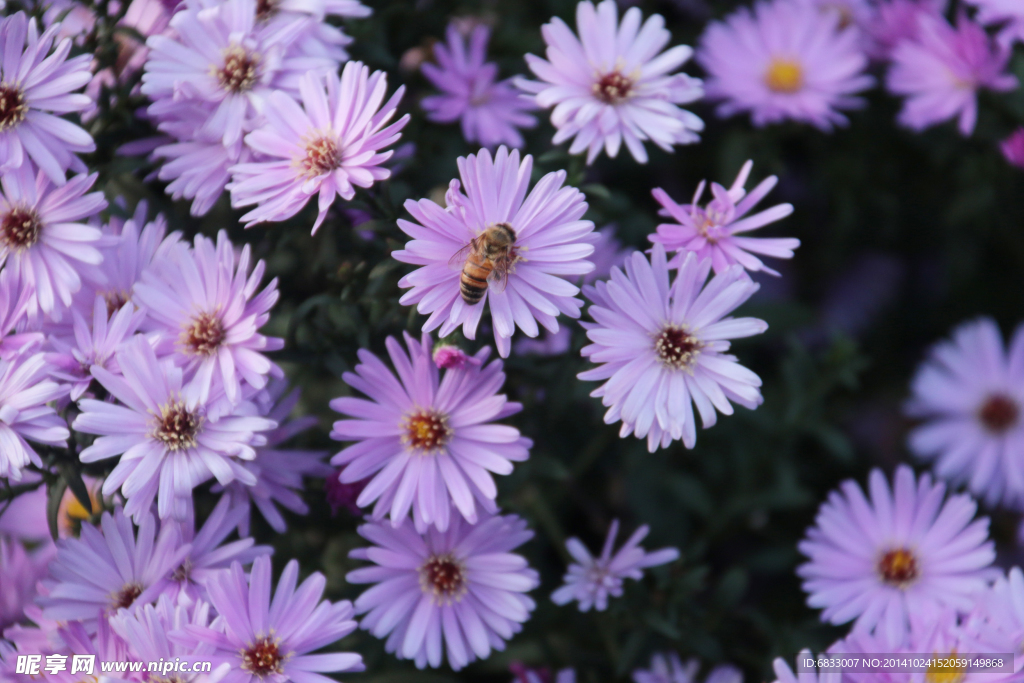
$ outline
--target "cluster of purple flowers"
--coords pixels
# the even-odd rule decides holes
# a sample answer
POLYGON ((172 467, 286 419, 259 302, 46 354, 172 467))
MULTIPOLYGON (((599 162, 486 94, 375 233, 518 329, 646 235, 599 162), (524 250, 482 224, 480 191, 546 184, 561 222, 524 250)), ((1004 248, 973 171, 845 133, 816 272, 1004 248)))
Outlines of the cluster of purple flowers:
MULTIPOLYGON (((0 22, 0 478, 37 487, 65 453, 86 464, 117 459, 102 482, 85 480, 90 505, 69 491, 59 516, 65 532, 54 545, 31 526, 45 501, 27 495, 21 524, 0 528, 0 629, 0 673, 6 674, 19 653, 63 655, 86 652, 133 661, 211 659, 218 667, 189 681, 327 683, 323 673, 360 670, 362 658, 346 651, 315 654, 359 627, 384 640, 386 651, 424 666, 461 668, 504 647, 530 617, 540 576, 516 550, 533 536, 524 519, 499 510, 496 479, 528 459, 533 442, 506 421, 523 407, 505 396, 503 362, 430 337, 490 328, 499 357, 509 357, 516 327, 542 352, 562 353, 569 345, 558 316, 579 319, 589 298, 585 381, 598 381, 606 420, 656 449, 696 443, 696 413, 706 429, 739 406, 761 405, 761 379, 730 353, 732 340, 762 334, 765 321, 731 314, 759 290, 750 272, 780 275, 759 258, 791 259, 800 240, 748 235, 793 213, 789 203, 754 211, 778 181, 773 175, 746 191, 753 164, 746 162, 731 185, 701 182, 687 205, 653 188, 662 218, 647 252, 622 253, 610 227, 596 233, 584 195, 558 170, 533 180, 533 157, 519 152, 536 111, 550 109, 555 139, 590 163, 625 146, 638 164, 648 161, 648 142, 667 152, 698 141, 704 122, 683 107, 707 95, 724 117, 745 111, 758 126, 793 120, 831 131, 873 83, 869 62, 888 62, 887 87, 906 99, 898 120, 915 131, 955 117, 964 136, 976 127, 978 90, 1008 91, 1018 84, 1006 71, 1012 44, 1024 38, 1024 14, 1003 0, 977 0, 950 25, 934 0, 761 0, 708 27, 695 56, 708 74, 707 83, 679 71, 695 50, 672 42, 661 16, 585 0, 576 6, 576 33, 558 17, 541 28, 547 57, 525 56, 534 77, 501 80, 487 56, 489 28, 452 26, 421 71, 442 92, 421 101, 430 121, 461 123, 463 137, 483 148, 462 158, 442 200, 408 200, 398 226, 410 239, 393 257, 416 267, 397 283, 425 320, 421 338, 387 339, 390 366, 366 348, 344 382, 357 393, 336 398, 332 438, 347 444, 326 465, 326 453, 284 447, 316 420, 288 418, 299 399, 268 355, 285 343, 261 333, 278 298, 277 280, 264 281, 266 265, 221 232, 187 241, 141 203, 129 218, 121 202, 104 197, 79 155, 96 149, 90 134, 64 114, 94 115, 96 94, 113 74, 91 74, 89 56, 69 57, 73 41, 88 28, 50 19, 45 31, 19 11, 0 22), (273 589, 269 553, 250 536, 252 506, 279 532, 287 528, 280 508, 305 514, 304 478, 326 478, 330 504, 366 513, 348 582, 370 585, 354 603, 321 601, 326 579, 316 572, 300 584, 294 559, 273 589), (194 491, 207 483, 220 502, 198 525, 194 491)), ((133 45, 127 70, 140 71, 146 118, 160 134, 122 151, 150 153, 171 197, 192 200, 192 215, 203 215, 226 190, 246 225, 292 218, 316 195, 315 234, 334 203, 391 176, 388 161, 410 115, 396 117, 405 86, 389 94, 387 75, 347 58, 349 38, 324 17, 366 17, 370 10, 353 0, 187 0, 173 7, 135 0, 124 21, 148 39, 133 45)), ((809 559, 797 570, 822 620, 854 626, 829 652, 956 652, 966 644, 992 652, 1015 652, 1024 635, 1024 574, 992 570, 993 544, 972 500, 902 466, 892 485, 876 470, 867 488, 848 481, 826 501, 800 549, 809 559)), ((965 485, 988 503, 1024 509, 1024 336, 1018 331, 1007 355, 993 322, 964 326, 921 367, 907 412, 920 420, 910 445, 943 478, 965 485)), ((617 519, 596 558, 577 537, 565 544, 573 560, 551 601, 600 611, 623 592, 623 582, 680 557, 677 549, 643 550, 644 524, 616 551, 617 519)), ((693 682, 698 667, 666 652, 632 675, 637 683, 693 682)), ((1024 130, 1002 144, 1007 159, 1024 166, 1024 130)), ((519 681, 552 680, 551 672, 518 668, 519 681)), ((707 681, 736 683, 738 671, 722 666, 707 681)), ((775 663, 780 682, 797 680, 784 662, 775 663)))

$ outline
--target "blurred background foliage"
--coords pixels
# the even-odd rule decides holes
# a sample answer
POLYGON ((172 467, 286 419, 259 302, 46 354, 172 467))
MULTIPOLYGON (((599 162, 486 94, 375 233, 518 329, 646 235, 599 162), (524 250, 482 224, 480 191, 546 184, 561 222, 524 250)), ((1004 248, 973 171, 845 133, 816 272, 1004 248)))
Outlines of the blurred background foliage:
MULTIPOLYGON (((603 425, 600 402, 588 395, 595 385, 574 378, 587 365, 578 354, 586 339, 576 322, 562 318, 572 331, 572 351, 559 357, 517 354, 507 360, 507 393, 525 407, 511 421, 536 442, 530 460, 499 481, 499 505, 528 519, 537 537, 522 549, 542 577, 534 616, 506 650, 461 672, 422 672, 383 653, 383 642, 357 631, 339 647, 364 653, 369 672, 349 678, 374 683, 508 680, 511 660, 552 667, 576 666, 579 682, 624 681, 658 649, 741 666, 748 682, 772 680, 771 658, 791 658, 804 646, 818 652, 841 635, 806 606, 794 570, 801 559, 795 547, 823 499, 840 481, 908 458, 901 408, 909 378, 928 346, 966 318, 993 315, 1007 334, 1023 317, 1020 292, 1024 278, 1024 174, 1005 163, 994 145, 1024 120, 1024 90, 985 100, 977 132, 965 140, 948 124, 919 135, 895 127, 896 101, 876 87, 848 127, 829 134, 791 124, 758 131, 744 118, 718 120, 707 102, 692 107, 708 124, 702 143, 667 154, 649 146, 651 161, 640 167, 626 152, 588 167, 550 144, 553 130, 545 118, 526 138, 536 160, 534 176, 565 167, 572 183, 585 189, 596 226, 614 223, 625 246, 642 249, 658 221, 650 189, 661 186, 679 201, 688 200, 702 177, 729 185, 746 158, 755 162, 751 185, 771 173, 781 179, 766 203, 792 202, 794 215, 762 231, 771 236, 797 236, 803 243, 792 262, 772 263, 783 277, 757 276, 763 287, 740 312, 769 322, 767 334, 735 344, 736 355, 764 379, 764 406, 723 418, 688 452, 680 443, 651 455, 640 440, 618 438, 618 425, 603 425), (606 613, 581 613, 549 602, 568 561, 563 541, 574 534, 596 551, 612 518, 623 520, 623 538, 641 523, 652 526, 647 548, 675 545, 683 558, 634 582, 606 613)), ((122 86, 91 126, 100 149, 87 161, 110 198, 123 197, 125 216, 143 198, 187 236, 227 229, 235 243, 249 243, 279 281, 282 296, 266 333, 286 337, 286 348, 275 357, 304 394, 298 412, 318 415, 320 427, 296 438, 295 445, 331 451, 329 399, 349 392, 339 375, 353 366, 361 346, 382 355, 385 336, 418 331, 425 317, 399 304, 398 280, 408 269, 388 255, 406 241, 396 224, 406 198, 439 197, 456 173, 456 158, 477 150, 463 141, 458 127, 429 123, 417 104, 431 89, 415 68, 452 17, 476 18, 494 26, 490 53, 506 77, 527 71, 521 55, 544 50, 539 27, 556 14, 574 25, 575 0, 372 0, 373 17, 348 23, 352 56, 389 73, 390 87, 408 86, 401 109, 414 115, 402 138, 404 158, 393 178, 336 207, 315 238, 308 233, 316 211, 312 205, 292 222, 242 229, 225 196, 202 220, 189 217, 187 204, 171 202, 146 159, 116 156, 118 145, 153 134, 132 112, 145 103, 122 86)), ((359 589, 344 582, 359 520, 343 510, 332 516, 321 481, 311 481, 304 495, 312 510, 307 518, 288 514, 289 532, 278 536, 254 514, 254 536, 277 547, 276 566, 298 557, 304 572, 324 571, 331 599, 355 598, 359 589)), ((697 0, 659 0, 639 4, 645 14, 663 13, 676 43, 695 44, 707 21, 730 13, 739 3, 697 0)), ((989 510, 1003 565, 1016 562, 1015 517, 989 510)), ((117 56, 107 49, 115 15, 85 45, 105 65, 117 56)), ((1011 68, 1024 82, 1024 55, 1018 51, 1011 68)), ((211 509, 215 498, 205 490, 199 508, 211 509)))

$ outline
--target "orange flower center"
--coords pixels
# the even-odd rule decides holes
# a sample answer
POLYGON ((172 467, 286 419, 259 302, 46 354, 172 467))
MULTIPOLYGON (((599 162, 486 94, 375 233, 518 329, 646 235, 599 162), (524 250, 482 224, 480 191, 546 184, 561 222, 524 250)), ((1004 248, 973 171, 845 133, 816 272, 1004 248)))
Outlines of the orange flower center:
POLYGON ((402 419, 401 426, 403 432, 402 441, 415 450, 426 453, 441 451, 452 435, 452 431, 447 425, 447 416, 436 411, 430 410, 418 410, 402 419))
POLYGON ((886 584, 904 589, 916 580, 918 576, 917 559, 911 551, 905 548, 898 548, 885 553, 879 561, 877 567, 878 573, 886 584))

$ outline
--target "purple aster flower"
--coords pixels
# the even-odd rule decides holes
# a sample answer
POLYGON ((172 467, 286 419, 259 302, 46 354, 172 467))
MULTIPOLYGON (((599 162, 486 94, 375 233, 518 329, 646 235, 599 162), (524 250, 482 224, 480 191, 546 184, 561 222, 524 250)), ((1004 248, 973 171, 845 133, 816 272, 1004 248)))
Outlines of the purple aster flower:
POLYGON ((576 683, 576 673, 574 669, 568 668, 563 669, 552 675, 551 671, 545 667, 538 668, 528 667, 518 662, 514 662, 509 665, 510 672, 514 675, 513 683, 576 683))
POLYGON ((643 143, 648 140, 669 153, 674 145, 696 143, 704 126, 702 119, 677 105, 694 102, 704 96, 701 81, 682 73, 671 73, 688 61, 694 50, 682 44, 662 52, 671 39, 661 15, 652 15, 641 26, 642 16, 639 8, 633 7, 625 11, 620 25, 615 0, 605 0, 595 7, 589 0, 577 4, 577 37, 562 20, 556 17, 541 28, 547 47, 547 61, 528 53, 525 60, 540 82, 517 78, 517 86, 531 95, 541 108, 554 108, 550 120, 558 130, 552 142, 557 145, 574 137, 569 153, 574 154, 587 150, 587 162, 591 164, 603 148, 609 157, 615 157, 623 141, 637 163, 645 163, 648 157, 643 143))
POLYGON ((185 248, 175 249, 161 266, 144 272, 135 287, 135 302, 144 308, 155 330, 161 333, 175 360, 195 375, 199 390, 199 400, 205 402, 214 388, 221 387, 232 405, 242 400, 242 381, 257 390, 266 386, 268 373, 281 374, 280 370, 261 353, 283 348, 283 340, 264 336, 257 331, 269 320, 269 312, 279 297, 276 277, 261 292, 257 292, 265 270, 265 261, 258 261, 250 274, 250 245, 245 245, 238 256, 224 230, 218 233, 216 244, 206 236, 196 235, 192 251, 185 248))
POLYGON ((332 409, 352 418, 334 422, 331 438, 344 441, 355 441, 332 458, 333 465, 346 465, 339 480, 349 484, 373 475, 356 502, 363 508, 376 501, 374 516, 378 519, 389 513, 393 527, 401 524, 411 510, 418 530, 433 524, 443 531, 449 527, 452 504, 471 524, 477 522, 477 503, 493 513, 496 488, 491 473, 510 474, 514 463, 526 460, 532 443, 514 427, 492 423, 522 410, 519 403, 508 402, 504 394, 498 394, 505 380, 501 360, 483 365, 491 350, 486 346, 474 355, 481 363, 444 371, 443 378, 431 357, 431 337, 425 333, 420 342, 405 334, 408 354, 392 336, 385 341, 395 372, 369 351, 361 350, 355 372, 343 374, 343 381, 369 398, 341 397, 330 402, 332 409))
POLYGON ((710 259, 716 273, 720 273, 736 263, 751 271, 762 271, 778 276, 777 272, 767 267, 754 253, 779 258, 792 258, 794 249, 800 246, 800 240, 793 238, 755 238, 741 235, 784 218, 792 213, 793 207, 789 203, 779 204, 752 215, 746 216, 771 190, 777 184, 777 176, 771 176, 762 181, 748 195, 744 187, 751 171, 753 162, 748 160, 741 169, 732 186, 728 189, 716 183, 711 184, 712 199, 704 208, 699 205, 706 185, 704 180, 699 184, 690 205, 679 205, 661 188, 653 189, 653 195, 662 207, 658 214, 674 219, 675 223, 664 223, 657 226, 657 232, 649 236, 650 241, 662 244, 666 250, 679 252, 672 262, 672 266, 678 266, 687 252, 695 252, 700 259, 710 259))
MULTIPOLYGON (((978 609, 988 596, 989 590, 975 595, 979 602, 969 615, 961 616, 951 608, 936 610, 921 606, 909 615, 910 620, 907 626, 897 632, 890 632, 880 626, 874 633, 854 628, 849 635, 831 646, 828 654, 840 657, 883 652, 895 654, 928 653, 933 656, 952 657, 969 653, 987 654, 1010 653, 1019 648, 1019 644, 1009 642, 1003 633, 984 622, 983 610, 978 609)), ((868 672, 842 672, 842 680, 851 683, 917 683, 930 680, 946 672, 929 671, 907 672, 882 669, 868 672)), ((1006 682, 1018 680, 1021 664, 1015 662, 1014 671, 1001 674, 990 671, 966 670, 948 672, 964 683, 982 683, 986 681, 1006 682)))
POLYGON ((376 545, 353 550, 350 557, 375 563, 346 574, 348 583, 375 583, 356 600, 356 612, 366 614, 359 626, 379 638, 387 638, 385 650, 401 659, 413 659, 418 668, 441 666, 443 649, 450 667, 458 671, 476 658, 486 659, 494 649, 500 651, 528 618, 536 603, 525 594, 539 585, 539 577, 522 556, 510 552, 534 536, 518 516, 484 516, 473 526, 456 515, 447 531, 431 528, 421 535, 407 522, 396 528, 377 522, 361 526, 358 533, 376 545))
MULTIPOLYGON (((637 669, 632 672, 633 683, 696 683, 697 672, 700 666, 698 660, 690 659, 684 665, 676 652, 667 652, 653 654, 649 669, 637 669)), ((743 677, 739 669, 730 665, 720 665, 710 670, 703 683, 742 683, 743 677)))
POLYGON ((258 556, 273 554, 273 549, 268 546, 256 546, 253 538, 247 536, 225 544, 224 540, 238 527, 240 521, 248 512, 247 507, 231 505, 232 501, 227 497, 222 497, 197 533, 192 518, 180 524, 181 536, 184 542, 190 545, 190 551, 172 571, 169 595, 173 595, 178 603, 193 603, 205 596, 205 584, 216 574, 236 561, 247 566, 258 556))
POLYGON ((846 117, 837 110, 862 107, 864 102, 853 95, 871 86, 874 80, 863 73, 868 63, 860 47, 861 34, 853 27, 839 29, 841 19, 836 13, 809 11, 802 3, 791 0, 759 0, 752 11, 742 7, 723 22, 712 22, 703 33, 698 59, 708 72, 707 91, 709 99, 721 100, 717 113, 723 117, 748 111, 755 126, 779 123, 787 119, 811 124, 825 131, 847 123, 846 117))
POLYGON ((120 488, 127 501, 125 512, 138 520, 147 515, 156 498, 160 517, 186 519, 192 502, 192 489, 212 477, 223 485, 237 479, 255 484, 253 475, 239 464, 240 459, 252 460, 255 456, 254 447, 264 444, 264 438, 257 433, 277 426, 273 421, 253 415, 255 409, 245 403, 239 404, 233 412, 222 413, 210 409, 210 402, 200 397, 201 387, 197 378, 185 384, 182 369, 174 366, 169 361, 159 362, 150 344, 142 336, 136 336, 115 355, 122 377, 97 366, 92 367, 92 375, 121 405, 84 398, 78 403, 81 411, 72 425, 75 430, 100 436, 80 454, 81 462, 90 463, 120 455, 120 460, 103 484, 103 494, 110 496, 120 488))
POLYGON ((58 301, 66 307, 71 305, 73 296, 83 285, 77 270, 84 264, 97 265, 103 260, 98 248, 102 243, 100 229, 79 222, 93 216, 107 206, 102 192, 87 193, 97 178, 96 174, 75 176, 61 187, 54 187, 44 173, 35 174, 30 164, 25 164, 18 169, 5 172, 0 179, 3 191, 0 201, 0 256, 21 286, 33 289, 35 294, 29 305, 28 314, 33 317, 40 310, 50 317, 59 317, 58 301))
POLYGON ((642 524, 618 550, 613 552, 619 526, 617 518, 611 523, 600 557, 594 557, 577 537, 570 538, 566 543, 566 547, 576 562, 570 564, 564 578, 565 584, 552 594, 552 600, 559 605, 565 605, 574 600, 578 602, 580 612, 588 612, 592 607, 599 611, 607 610, 609 596, 620 597, 623 593, 622 585, 625 579, 640 580, 643 576, 643 569, 660 565, 677 560, 680 552, 675 548, 669 547, 648 553, 639 544, 648 535, 649 527, 642 524))
POLYGON ((795 674, 783 658, 778 657, 773 660, 773 667, 776 677, 774 683, 841 683, 843 677, 841 672, 837 670, 820 672, 807 670, 806 668, 800 667, 799 663, 808 659, 816 659, 807 648, 801 650, 796 659, 798 673, 795 674))
POLYGON ((356 185, 365 188, 390 176, 390 170, 381 166, 394 154, 392 150, 382 151, 400 138, 400 132, 410 119, 407 114, 388 126, 405 91, 402 85, 386 103, 387 79, 383 71, 371 72, 362 62, 350 61, 346 65, 340 79, 332 72, 323 77, 313 73, 303 77, 299 87, 302 105, 280 90, 268 97, 262 110, 267 124, 246 136, 245 143, 264 158, 232 166, 233 181, 228 185, 234 207, 258 205, 240 219, 249 227, 258 222, 284 220, 296 214, 314 194, 319 194, 319 212, 311 232, 316 232, 337 195, 347 200, 354 198, 356 185))
POLYGON ((450 22, 446 34, 446 42, 434 44, 434 54, 437 63, 424 62, 421 68, 422 73, 442 94, 425 97, 420 103, 430 120, 441 123, 460 121, 464 139, 469 143, 479 143, 482 147, 493 148, 504 143, 514 148, 522 148, 525 142, 518 128, 533 128, 536 124, 536 118, 526 112, 537 109, 531 99, 523 98, 513 85, 511 79, 497 82, 498 66, 485 60, 490 31, 485 25, 478 25, 473 28, 468 45, 455 22, 450 22))
POLYGON ((967 3, 977 8, 976 20, 983 24, 1000 26, 998 37, 1001 44, 1006 47, 1011 47, 1015 41, 1024 42, 1024 7, 1016 0, 966 0, 967 3))
POLYGON ((1024 665, 1020 659, 1024 654, 1024 575, 1020 567, 1013 567, 1004 575, 999 576, 989 589, 982 593, 970 625, 971 630, 988 634, 993 643, 1004 648, 1002 652, 1013 653, 1017 671, 1024 665))
MULTIPOLYGON (((190 662, 208 660, 215 651, 214 643, 199 640, 193 647, 183 646, 168 637, 171 632, 185 630, 190 624, 200 628, 208 628, 211 612, 209 603, 198 601, 188 605, 172 602, 168 595, 161 595, 155 605, 147 604, 134 611, 122 609, 109 618, 110 629, 126 644, 130 659, 147 663, 161 660, 171 662, 178 659, 190 662)), ((190 671, 175 672, 174 679, 179 683, 215 683, 227 675, 231 665, 225 662, 221 664, 213 671, 205 673, 194 673, 190 671)), ((149 680, 159 677, 150 675, 149 680)))
POLYGON ((581 353, 599 366, 578 375, 583 380, 609 380, 590 395, 601 398, 606 407, 605 424, 622 421, 620 436, 646 437, 650 453, 681 438, 688 449, 696 444, 695 404, 706 429, 716 423, 717 411, 730 416, 733 410, 730 400, 752 410, 761 404, 760 378, 727 353, 731 340, 763 333, 768 324, 759 319, 724 317, 759 289, 739 264, 729 267, 706 284, 712 261, 688 254, 671 283, 665 249, 656 242, 650 260, 637 251, 626 261, 625 274, 615 267, 609 282, 600 282, 586 291, 594 304, 588 310, 595 323, 583 323, 591 343, 581 353))
POLYGON ((157 536, 157 522, 151 514, 142 514, 137 534, 129 517, 118 507, 113 513, 103 513, 99 529, 87 524, 81 527, 81 537, 58 540, 56 559, 50 564, 50 578, 43 581, 49 593, 36 599, 43 608, 43 616, 49 619, 81 621, 94 630, 98 621, 122 608, 154 602, 169 584, 171 571, 189 552, 190 546, 181 542, 180 533, 175 525, 165 525, 157 536))
POLYGON ((423 328, 427 333, 438 327, 443 338, 462 325, 464 336, 473 340, 485 307, 490 308, 496 345, 502 358, 509 356, 512 335, 517 324, 527 336, 534 337, 539 333, 538 322, 551 332, 558 331, 557 314, 561 313, 577 319, 582 302, 575 296, 580 290, 564 279, 584 275, 594 267, 586 258, 595 250, 586 240, 594 226, 590 220, 580 220, 587 209, 583 194, 573 187, 562 187, 567 174, 562 170, 545 175, 528 195, 533 159, 528 154, 520 164, 519 152, 501 147, 493 158, 486 149, 457 161, 466 190, 464 195, 458 180, 452 180, 446 195, 446 209, 427 199, 405 201, 405 208, 418 223, 399 219, 399 227, 412 238, 403 250, 392 251, 393 258, 422 267, 400 279, 399 286, 412 289, 401 298, 402 305, 417 304, 418 312, 430 315, 423 328), (486 279, 487 288, 474 303, 468 303, 459 280, 466 261, 501 227, 514 239, 502 260, 486 279))
POLYGON ((892 93, 907 97, 898 116, 899 123, 918 131, 957 116, 960 133, 966 136, 973 132, 977 118, 977 91, 983 87, 996 91, 1013 90, 1018 84, 1016 77, 1005 72, 1011 53, 1009 48, 996 45, 981 26, 960 13, 955 28, 939 15, 924 13, 919 16, 917 38, 898 43, 892 51, 892 64, 886 83, 892 93))
POLYGON ((869 50, 872 57, 881 62, 890 61, 894 47, 905 40, 917 40, 919 33, 919 17, 924 14, 939 16, 945 6, 945 0, 885 0, 878 4, 873 17, 866 29, 870 38, 869 50))
POLYGON ((72 93, 89 83, 91 55, 87 54, 67 59, 72 45, 69 39, 63 39, 51 53, 51 47, 61 24, 54 24, 41 35, 35 19, 28 20, 23 12, 0 18, 0 54, 4 55, 0 89, 0 171, 6 172, 28 165, 28 158, 56 185, 65 185, 65 172, 72 166, 84 171, 84 166, 73 154, 95 151, 95 145, 90 135, 77 125, 59 116, 84 110, 91 104, 87 95, 72 93))
POLYGON ((75 402, 86 392, 92 380, 90 370, 94 365, 119 375, 115 354, 128 339, 132 338, 145 316, 145 312, 135 309, 133 304, 127 303, 108 317, 108 304, 102 296, 97 295, 94 300, 91 322, 87 322, 79 310, 72 308, 73 328, 73 338, 67 339, 51 335, 50 344, 54 351, 45 354, 45 358, 52 368, 51 372, 54 377, 71 384, 70 399, 75 402))
MULTIPOLYGON (((223 488, 226 497, 243 510, 238 525, 240 536, 249 535, 251 506, 255 506, 274 530, 284 534, 287 525, 277 505, 299 515, 308 514, 309 509, 302 497, 305 478, 314 477, 328 477, 332 470, 323 461, 328 452, 279 447, 294 436, 318 424, 317 417, 311 416, 295 419, 288 419, 299 400, 299 389, 287 392, 287 381, 280 379, 271 381, 266 389, 253 398, 259 406, 260 414, 277 423, 277 427, 261 434, 267 443, 256 448, 256 458, 240 463, 256 481, 252 484, 237 480, 223 488)), ((223 487, 215 486, 214 493, 223 487)))
POLYGON ((1024 168, 1024 127, 1020 127, 1000 144, 1000 150, 1005 158, 1010 164, 1019 168, 1024 168))
POLYGON ((315 572, 297 586, 299 566, 293 559, 286 566, 271 597, 271 560, 265 555, 254 560, 251 575, 247 578, 239 562, 211 578, 207 585, 210 601, 220 616, 222 630, 189 623, 183 630, 169 634, 171 639, 187 646, 196 646, 204 642, 213 644, 216 650, 207 656, 214 662, 227 662, 231 666, 222 683, 284 683, 289 680, 306 683, 333 683, 322 673, 360 671, 364 668, 361 655, 346 652, 310 653, 337 641, 356 629, 352 605, 348 600, 335 603, 320 601, 327 581, 321 573, 315 572))
POLYGON ((21 482, 23 468, 32 463, 40 468, 43 464, 39 456, 26 440, 46 445, 66 447, 66 441, 70 434, 65 421, 47 404, 67 393, 67 388, 47 379, 51 371, 42 353, 29 356, 20 356, 8 361, 0 359, 0 445, 0 477, 6 477, 21 482))
POLYGON ((0 597, 0 632, 23 619, 25 607, 32 602, 36 595, 35 587, 38 580, 46 575, 48 562, 54 557, 54 545, 47 544, 30 553, 20 541, 0 536, 0 583, 3 587, 0 597))
POLYGON ((945 497, 946 489, 924 473, 918 480, 907 465, 898 466, 892 490, 880 469, 872 470, 869 479, 870 502, 854 480, 846 480, 820 508, 815 524, 798 547, 810 560, 797 569, 812 608, 823 608, 822 620, 838 625, 856 619, 855 629, 870 631, 877 626, 889 635, 905 632, 911 614, 925 615, 944 606, 965 610, 973 605, 972 593, 985 587, 992 571, 988 569, 995 557, 993 543, 988 540, 988 518, 974 519, 977 505, 966 493, 945 497))
POLYGON ((994 506, 1001 504, 1024 508, 1024 349, 1024 326, 1017 329, 1007 352, 997 325, 990 319, 980 319, 962 325, 954 331, 952 340, 937 343, 917 372, 911 384, 912 396, 906 407, 907 415, 924 421, 909 433, 909 447, 919 458, 934 462, 935 474, 956 484, 965 483, 973 494, 994 506))
POLYGON ((159 119, 169 107, 176 107, 181 102, 191 102, 209 108, 211 114, 199 123, 198 134, 219 137, 227 148, 235 146, 241 141, 244 130, 250 130, 273 89, 285 89, 295 93, 297 77, 306 72, 321 74, 333 71, 337 64, 328 57, 318 58, 288 54, 288 48, 304 36, 306 25, 302 22, 276 23, 265 28, 258 23, 257 0, 226 0, 210 7, 188 5, 172 17, 170 23, 173 34, 151 36, 146 42, 150 50, 142 80, 142 92, 153 100, 148 113, 159 119))

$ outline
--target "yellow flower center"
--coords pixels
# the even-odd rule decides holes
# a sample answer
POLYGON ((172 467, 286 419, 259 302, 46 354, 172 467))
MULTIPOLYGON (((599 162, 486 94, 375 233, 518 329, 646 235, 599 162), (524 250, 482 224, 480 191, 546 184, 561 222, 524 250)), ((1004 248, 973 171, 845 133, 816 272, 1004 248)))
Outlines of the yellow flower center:
POLYGON ((802 66, 796 61, 780 58, 773 58, 765 74, 765 82, 768 88, 774 92, 790 94, 797 92, 803 87, 804 78, 802 66))

